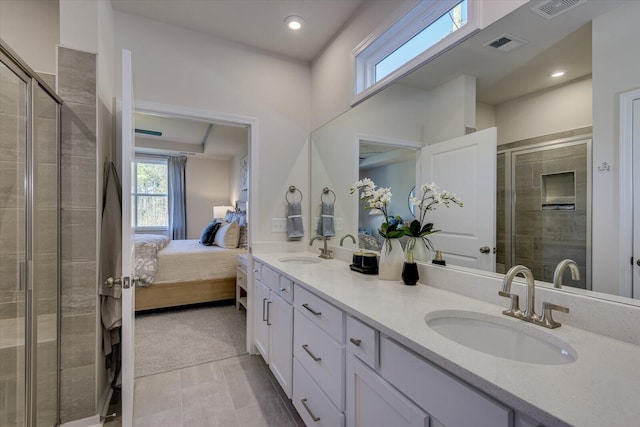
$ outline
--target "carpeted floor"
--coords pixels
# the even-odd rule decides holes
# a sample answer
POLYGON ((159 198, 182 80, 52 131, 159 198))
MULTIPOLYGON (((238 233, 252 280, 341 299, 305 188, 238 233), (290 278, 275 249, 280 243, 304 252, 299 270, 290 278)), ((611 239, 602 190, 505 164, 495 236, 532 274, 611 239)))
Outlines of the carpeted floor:
POLYGON ((136 315, 135 324, 135 376, 140 377, 223 359, 246 353, 246 311, 236 310, 235 303, 229 305, 225 303, 192 308, 168 310, 136 315))

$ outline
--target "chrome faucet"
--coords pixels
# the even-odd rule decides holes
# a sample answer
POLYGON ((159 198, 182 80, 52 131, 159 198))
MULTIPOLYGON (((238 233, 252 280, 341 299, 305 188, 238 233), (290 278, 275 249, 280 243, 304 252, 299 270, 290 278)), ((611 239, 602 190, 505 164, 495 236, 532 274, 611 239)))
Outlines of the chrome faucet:
POLYGON ((345 234, 340 240, 340 246, 344 246, 343 245, 344 240, 348 237, 352 239, 353 243, 356 244, 356 240, 354 236, 350 234, 345 234))
POLYGON ((310 240, 309 246, 312 246, 313 242, 318 239, 322 239, 324 241, 324 245, 322 249, 320 249, 321 254, 319 256, 320 258, 327 259, 331 259, 333 258, 332 253, 332 251, 328 250, 327 244, 327 240, 326 236, 317 235, 310 240))
POLYGON ((569 308, 547 302, 543 302, 542 306, 543 310, 543 315, 541 316, 535 313, 534 305, 535 293, 535 283, 533 273, 527 267, 520 265, 516 265, 509 270, 505 276, 502 288, 498 295, 510 298, 511 302, 510 308, 502 312, 503 314, 552 329, 562 325, 552 319, 552 311, 554 310, 569 313, 569 308), (511 286, 513 279, 519 274, 525 277, 527 283, 526 306, 525 312, 520 310, 518 302, 518 295, 511 293, 511 286))
POLYGON ((562 288, 563 275, 566 269, 569 268, 571 272, 571 276, 573 281, 580 280, 580 275, 578 267, 575 261, 568 259, 563 259, 557 266, 554 272, 553 283, 555 288, 562 288))

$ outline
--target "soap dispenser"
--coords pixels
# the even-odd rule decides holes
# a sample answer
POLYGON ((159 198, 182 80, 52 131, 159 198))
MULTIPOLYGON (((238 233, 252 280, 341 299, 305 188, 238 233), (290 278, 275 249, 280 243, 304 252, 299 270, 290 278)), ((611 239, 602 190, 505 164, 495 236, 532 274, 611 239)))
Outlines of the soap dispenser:
POLYGON ((417 265, 415 262, 412 250, 408 250, 406 254, 405 261, 403 265, 402 273, 401 277, 404 284, 412 286, 417 284, 419 277, 417 265))

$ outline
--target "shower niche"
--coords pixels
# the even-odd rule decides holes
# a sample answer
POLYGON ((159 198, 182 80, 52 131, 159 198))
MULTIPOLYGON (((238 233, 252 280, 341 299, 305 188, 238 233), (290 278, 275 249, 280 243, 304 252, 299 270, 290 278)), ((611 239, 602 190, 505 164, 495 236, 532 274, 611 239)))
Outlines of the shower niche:
POLYGON ((576 206, 576 186, 575 171, 568 171, 570 172, 549 173, 540 174, 541 206, 541 210, 575 210, 576 206))

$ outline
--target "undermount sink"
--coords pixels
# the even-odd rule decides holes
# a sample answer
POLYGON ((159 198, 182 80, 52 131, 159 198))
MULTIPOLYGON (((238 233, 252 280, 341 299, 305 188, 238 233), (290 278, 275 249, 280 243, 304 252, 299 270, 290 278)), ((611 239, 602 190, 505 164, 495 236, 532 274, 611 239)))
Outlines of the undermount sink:
POLYGON ((318 258, 306 256, 291 256, 293 257, 289 257, 281 258, 279 260, 280 262, 298 264, 314 264, 319 263, 322 261, 318 258))
POLYGON ((555 336, 538 329, 538 327, 524 322, 480 313, 466 311, 444 310, 431 313, 425 317, 426 324, 436 332, 444 337, 457 343, 481 352, 495 356, 516 361, 547 365, 556 365, 573 363, 578 357, 576 350, 555 336))

